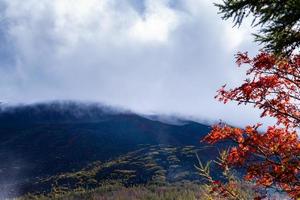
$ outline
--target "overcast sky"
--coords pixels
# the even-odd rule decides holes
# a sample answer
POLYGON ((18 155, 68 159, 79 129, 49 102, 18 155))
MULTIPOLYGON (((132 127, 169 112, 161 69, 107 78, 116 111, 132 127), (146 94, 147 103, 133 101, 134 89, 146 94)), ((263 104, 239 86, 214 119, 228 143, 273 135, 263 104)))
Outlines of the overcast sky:
POLYGON ((244 77, 241 69, 237 68, 234 63, 234 54, 238 51, 248 51, 253 55, 257 52, 258 48, 253 42, 248 24, 239 28, 233 28, 231 22, 222 21, 216 8, 210 0, 54 0, 0 0, 1 23, 0 28, 0 96, 2 101, 8 103, 27 103, 63 99, 67 100, 96 101, 111 105, 121 106, 141 113, 153 113, 178 114, 191 116, 204 120, 222 120, 238 125, 253 123, 258 121, 258 113, 253 109, 233 104, 225 105, 218 102, 213 98, 218 88, 225 83, 233 86, 239 84, 244 77))

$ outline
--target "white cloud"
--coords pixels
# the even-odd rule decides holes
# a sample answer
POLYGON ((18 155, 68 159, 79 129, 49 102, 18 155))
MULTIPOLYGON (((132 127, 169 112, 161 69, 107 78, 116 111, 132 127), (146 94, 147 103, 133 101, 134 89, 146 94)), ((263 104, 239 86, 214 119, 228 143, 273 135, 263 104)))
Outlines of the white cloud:
POLYGON ((168 38, 171 33, 178 25, 180 20, 178 15, 178 11, 171 9, 165 1, 157 1, 149 0, 145 2, 146 6, 145 13, 137 18, 133 25, 129 30, 130 35, 135 39, 138 39, 142 41, 149 42, 167 42, 168 38))
POLYGON ((243 79, 234 66, 233 54, 241 48, 246 46, 253 50, 257 49, 248 41, 249 31, 245 28, 239 30, 231 28, 231 23, 222 21, 211 1, 189 0, 153 0, 139 1, 138 7, 135 0, 120 1, 116 0, 28 0, 24 1, 16 0, 0 0, 6 7, 3 15, 8 23, 5 27, 6 41, 9 45, 5 47, 7 52, 11 52, 12 61, 0 60, 0 94, 2 101, 11 102, 31 102, 58 99, 68 99, 98 101, 110 104, 122 106, 141 112, 152 112, 175 113, 195 116, 199 118, 211 120, 223 119, 236 124, 244 124, 249 121, 257 121, 257 113, 250 109, 233 106, 225 106, 217 102, 213 98, 218 87, 226 83, 236 83, 243 79))
POLYGON ((235 29, 230 26, 226 26, 223 37, 224 37, 224 41, 223 41, 229 51, 231 51, 238 48, 241 43, 242 43, 245 36, 245 34, 243 30, 235 28, 235 29))

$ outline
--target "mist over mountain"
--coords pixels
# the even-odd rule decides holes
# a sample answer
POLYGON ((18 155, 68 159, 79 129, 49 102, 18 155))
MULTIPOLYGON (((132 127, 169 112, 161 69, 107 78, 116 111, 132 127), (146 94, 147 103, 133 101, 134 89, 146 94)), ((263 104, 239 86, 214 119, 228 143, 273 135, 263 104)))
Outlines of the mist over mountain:
POLYGON ((11 106, 5 105, 1 105, 0 110, 0 122, 5 123, 14 123, 17 121, 21 123, 23 122, 30 123, 47 123, 54 122, 58 123, 71 122, 76 122, 91 121, 104 120, 105 116, 109 116, 124 113, 130 113, 130 111, 124 109, 111 107, 98 103, 87 103, 72 101, 51 101, 53 102, 31 104, 17 105, 11 106))

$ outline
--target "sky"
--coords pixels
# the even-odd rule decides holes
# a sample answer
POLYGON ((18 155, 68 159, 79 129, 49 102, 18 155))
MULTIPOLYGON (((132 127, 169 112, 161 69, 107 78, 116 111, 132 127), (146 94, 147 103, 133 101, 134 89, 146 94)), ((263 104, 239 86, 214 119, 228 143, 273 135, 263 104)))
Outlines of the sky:
POLYGON ((203 121, 215 121, 222 120, 235 125, 242 125, 255 123, 259 121, 259 113, 251 107, 239 106, 232 103, 225 105, 216 101, 214 97, 218 88, 226 83, 230 86, 237 86, 244 78, 244 70, 237 68, 234 62, 234 55, 239 51, 249 51, 251 55, 255 55, 259 48, 253 41, 251 34, 252 30, 248 23, 238 28, 233 26, 231 21, 223 21, 216 8, 211 0, 53 0, 0 0, 0 93, 1 101, 9 104, 20 103, 30 103, 57 100, 73 100, 99 102, 109 105, 123 107, 138 112, 148 114, 154 113, 171 114, 176 114, 193 117, 203 121))

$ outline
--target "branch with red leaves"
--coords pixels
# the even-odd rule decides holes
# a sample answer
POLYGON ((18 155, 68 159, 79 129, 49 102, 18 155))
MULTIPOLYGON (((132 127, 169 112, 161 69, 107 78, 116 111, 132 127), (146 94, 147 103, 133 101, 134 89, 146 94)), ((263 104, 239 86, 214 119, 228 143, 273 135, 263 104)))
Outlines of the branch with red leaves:
POLYGON ((230 149, 228 156, 226 159, 226 165, 236 167, 240 166, 246 168, 245 180, 254 181, 258 186, 278 188, 285 192, 291 197, 296 199, 300 197, 300 142, 296 131, 300 125, 300 55, 293 55, 288 58, 279 57, 266 53, 262 53, 252 59, 248 57, 247 53, 239 53, 236 58, 236 61, 239 66, 244 65, 248 65, 247 78, 241 86, 233 89, 226 90, 224 85, 218 92, 217 99, 225 103, 228 101, 235 101, 239 103, 252 104, 256 107, 262 110, 261 117, 267 116, 277 118, 277 124, 281 127, 273 126, 268 127, 267 131, 263 133, 258 131, 260 124, 253 126, 248 126, 244 129, 231 127, 223 124, 215 125, 210 133, 205 137, 204 141, 212 144, 224 140, 232 140, 237 145, 230 149))
POLYGON ((261 116, 269 116, 277 118, 278 124, 282 124, 288 127, 299 127, 300 121, 300 111, 299 107, 300 103, 300 55, 294 55, 289 58, 278 58, 270 54, 264 53, 260 53, 259 55, 252 59, 248 57, 247 53, 239 53, 236 57, 236 61, 239 66, 247 64, 250 67, 246 74, 247 78, 241 86, 233 89, 226 90, 224 85, 218 92, 217 99, 225 103, 229 101, 235 101, 239 103, 252 104, 262 110, 261 116))

